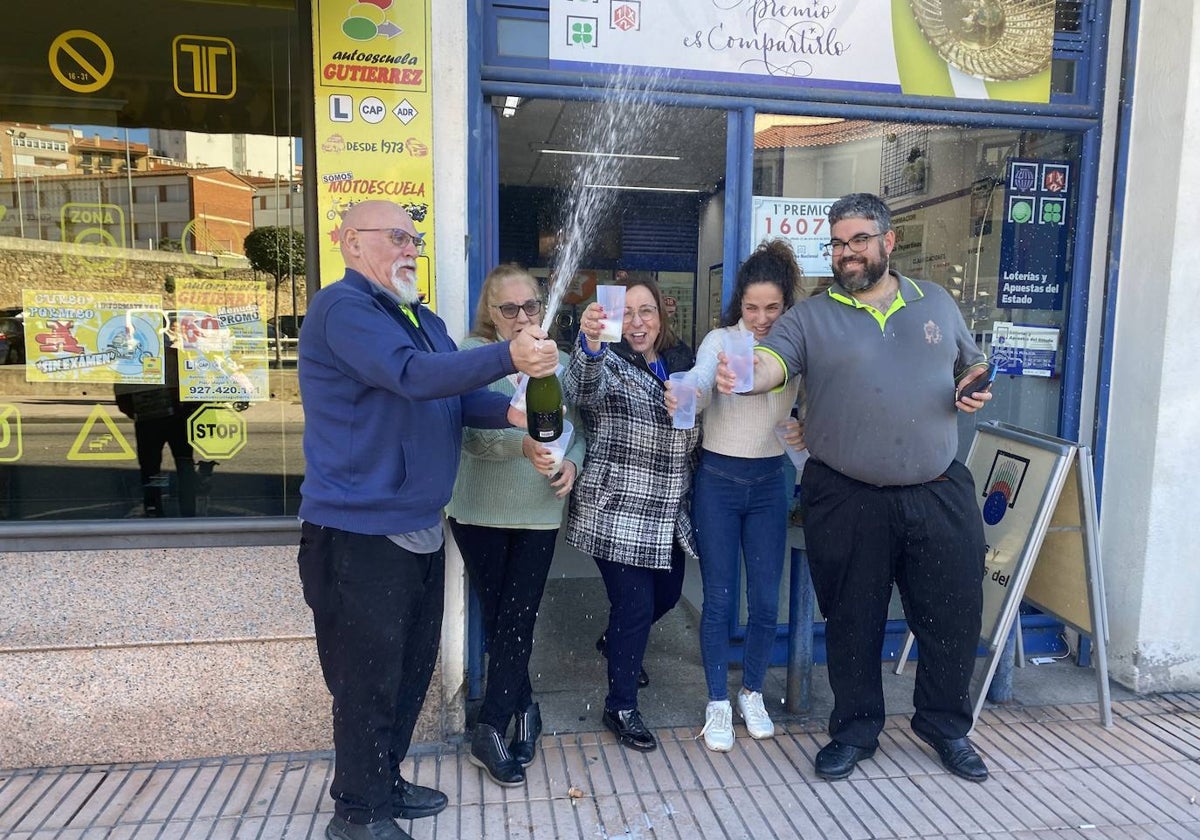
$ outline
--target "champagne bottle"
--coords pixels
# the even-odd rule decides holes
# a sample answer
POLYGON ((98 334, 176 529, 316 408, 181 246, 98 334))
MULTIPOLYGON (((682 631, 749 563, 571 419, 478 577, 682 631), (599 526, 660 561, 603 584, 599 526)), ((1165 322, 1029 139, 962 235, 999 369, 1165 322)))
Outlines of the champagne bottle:
POLYGON ((526 412, 528 433, 535 441, 544 442, 555 440, 563 433, 563 417, 561 385, 556 374, 540 378, 530 378, 526 392, 526 412))

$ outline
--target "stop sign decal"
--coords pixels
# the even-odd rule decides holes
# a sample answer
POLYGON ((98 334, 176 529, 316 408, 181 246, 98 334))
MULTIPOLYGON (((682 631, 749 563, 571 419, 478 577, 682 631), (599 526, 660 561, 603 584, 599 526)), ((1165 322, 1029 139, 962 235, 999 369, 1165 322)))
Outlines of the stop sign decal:
POLYGON ((188 423, 188 439, 196 453, 207 460, 223 460, 230 459, 246 445, 246 424, 240 413, 224 404, 211 403, 204 405, 190 416, 188 423))

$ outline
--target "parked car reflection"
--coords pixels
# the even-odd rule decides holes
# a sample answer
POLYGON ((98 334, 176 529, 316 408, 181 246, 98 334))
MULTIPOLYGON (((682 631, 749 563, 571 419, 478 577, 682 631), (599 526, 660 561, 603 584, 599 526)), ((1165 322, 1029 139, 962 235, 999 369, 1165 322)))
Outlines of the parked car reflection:
POLYGON ((8 310, 0 316, 0 364, 24 364, 26 359, 24 339, 24 330, 23 313, 19 310, 8 310))

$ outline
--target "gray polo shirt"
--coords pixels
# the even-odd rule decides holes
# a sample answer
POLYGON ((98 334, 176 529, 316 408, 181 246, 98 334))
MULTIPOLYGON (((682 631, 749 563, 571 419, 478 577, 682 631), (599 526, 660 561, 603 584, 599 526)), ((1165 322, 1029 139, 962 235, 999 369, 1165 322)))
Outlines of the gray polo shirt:
POLYGON ((941 286, 898 276, 900 295, 886 314, 862 305, 836 283, 827 293, 803 300, 779 318, 760 346, 778 356, 788 376, 803 375, 807 398, 805 437, 811 455, 837 471, 862 482, 882 486, 919 484, 940 476, 951 463, 957 451, 957 410, 954 404, 956 377, 986 359, 974 342, 953 299, 941 286))

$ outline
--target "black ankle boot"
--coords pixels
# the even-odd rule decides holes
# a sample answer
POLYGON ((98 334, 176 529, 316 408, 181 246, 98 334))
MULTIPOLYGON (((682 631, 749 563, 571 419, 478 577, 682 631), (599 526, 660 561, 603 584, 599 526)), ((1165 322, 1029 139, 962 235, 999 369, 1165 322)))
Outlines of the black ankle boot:
MULTIPOLYGON (((637 681, 637 685, 639 689, 643 688, 649 685, 650 679, 644 667, 639 670, 637 681)), ((597 641, 595 645, 597 651, 607 659, 607 642, 606 635, 602 635, 597 641)))
POLYGON ((539 703, 532 703, 527 709, 517 714, 515 720, 514 736, 509 746, 510 754, 514 760, 524 767, 529 766, 534 760, 537 743, 542 732, 542 724, 539 703))
POLYGON ((519 786, 525 782, 525 775, 522 767, 510 754, 501 734, 492 726, 480 723, 475 724, 469 758, 470 762, 484 770, 498 784, 508 787, 519 786))

